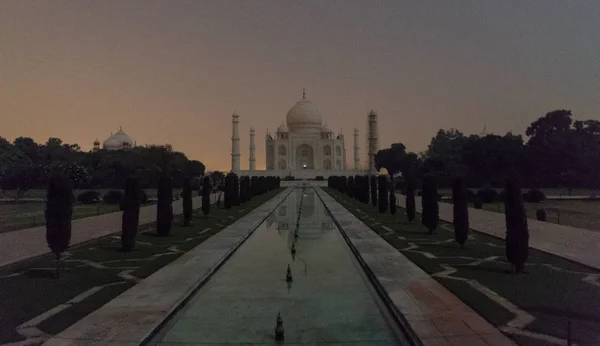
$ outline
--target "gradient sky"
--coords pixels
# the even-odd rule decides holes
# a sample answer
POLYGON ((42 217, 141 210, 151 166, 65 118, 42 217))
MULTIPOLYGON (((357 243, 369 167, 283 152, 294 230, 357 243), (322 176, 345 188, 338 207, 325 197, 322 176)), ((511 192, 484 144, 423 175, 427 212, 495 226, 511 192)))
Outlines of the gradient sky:
POLYGON ((274 131, 294 103, 300 99, 303 86, 332 129, 345 131, 349 166, 352 158, 352 128, 358 126, 361 132, 361 161, 364 157, 364 134, 367 112, 373 107, 379 114, 381 147, 402 141, 411 151, 423 151, 437 129, 454 127, 466 133, 479 133, 486 123, 488 131, 503 135, 507 130, 522 134, 530 122, 556 108, 571 109, 577 119, 600 119, 600 1, 446 0, 416 1, 330 0, 298 1, 268 0, 156 1, 43 1, 1 0, 0 11, 0 135, 10 140, 25 135, 41 142, 55 136, 88 150, 96 137, 102 141, 121 126, 138 143, 172 144, 173 148, 205 163, 208 170, 231 168, 231 114, 235 109, 241 116, 242 170, 248 167, 249 128, 252 124, 257 130, 257 168, 264 168, 264 136, 267 128, 274 131))

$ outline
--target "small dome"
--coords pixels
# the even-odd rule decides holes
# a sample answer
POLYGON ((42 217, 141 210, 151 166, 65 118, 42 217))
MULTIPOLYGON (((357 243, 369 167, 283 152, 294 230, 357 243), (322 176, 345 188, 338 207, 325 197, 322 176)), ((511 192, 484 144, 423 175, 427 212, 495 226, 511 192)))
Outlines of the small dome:
POLYGON ((295 132, 296 129, 309 129, 319 131, 322 124, 322 118, 320 113, 313 103, 304 97, 299 101, 288 111, 286 119, 287 121, 287 125, 291 132, 295 132))
POLYGON ((278 127, 277 132, 280 133, 284 133, 288 132, 288 127, 284 124, 283 123, 278 127))
POLYGON ((98 139, 97 139, 92 143, 95 145, 99 145, 100 143, 98 139))
POLYGON ((334 132, 326 125, 328 124, 326 124, 322 126, 321 131, 323 133, 330 133, 334 132))

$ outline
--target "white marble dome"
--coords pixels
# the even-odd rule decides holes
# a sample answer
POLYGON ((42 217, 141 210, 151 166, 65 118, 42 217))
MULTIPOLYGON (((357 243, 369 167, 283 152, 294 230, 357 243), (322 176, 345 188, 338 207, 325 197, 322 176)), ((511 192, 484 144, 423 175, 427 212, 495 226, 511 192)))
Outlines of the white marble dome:
POLYGON ((285 133, 288 132, 288 127, 284 124, 283 123, 278 127, 277 132, 281 133, 285 133))
POLYGON ((318 132, 320 131, 322 124, 322 118, 320 113, 316 106, 306 98, 303 98, 295 104, 288 112, 286 118, 287 126, 291 132, 307 132, 304 130, 310 130, 318 132))
POLYGON ((107 139, 103 144, 103 148, 107 150, 120 150, 133 147, 134 143, 132 139, 120 128, 119 131, 107 139))

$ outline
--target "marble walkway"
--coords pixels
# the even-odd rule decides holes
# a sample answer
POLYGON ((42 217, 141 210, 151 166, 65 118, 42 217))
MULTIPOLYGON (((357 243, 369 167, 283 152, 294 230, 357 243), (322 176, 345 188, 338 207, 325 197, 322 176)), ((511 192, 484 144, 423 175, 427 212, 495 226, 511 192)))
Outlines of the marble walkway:
MULTIPOLYGON (((0 233, 0 267, 15 263, 30 258, 50 253, 45 237, 45 225, 36 227, 0 233)), ((121 227, 121 212, 116 212, 79 219, 72 221, 72 229, 71 246, 75 245, 108 235, 120 231, 121 227)), ((156 204, 140 208, 140 225, 147 224, 155 221, 156 217, 156 204)), ((174 214, 180 214, 183 210, 181 199, 173 202, 173 210, 174 214)), ((194 208, 201 208, 201 197, 194 197, 193 202, 194 208)), ((215 203, 219 195, 214 193, 211 197, 211 203, 215 203)))
MULTIPOLYGON (((530 236, 529 247, 546 252, 595 268, 600 270, 600 232, 530 219, 528 219, 528 223, 530 236)), ((479 209, 469 208, 469 220, 471 229, 504 239, 506 231, 504 214, 479 209)), ((453 222, 453 206, 449 203, 439 203, 439 217, 446 222, 453 222)), ((397 203, 399 207, 405 208, 405 196, 397 193, 397 203)), ((415 197, 416 208, 417 212, 421 212, 421 197, 415 197)))
POLYGON ((293 188, 288 188, 205 241, 136 285, 49 340, 43 345, 54 346, 81 346, 104 345, 137 346, 149 338, 155 329, 205 281, 217 270, 220 266, 291 192, 293 188))
POLYGON ((514 345, 514 343, 488 322, 387 242, 333 198, 321 189, 316 189, 332 215, 348 238, 351 244, 380 284, 399 313, 425 346, 447 346, 454 345, 489 346, 514 345))

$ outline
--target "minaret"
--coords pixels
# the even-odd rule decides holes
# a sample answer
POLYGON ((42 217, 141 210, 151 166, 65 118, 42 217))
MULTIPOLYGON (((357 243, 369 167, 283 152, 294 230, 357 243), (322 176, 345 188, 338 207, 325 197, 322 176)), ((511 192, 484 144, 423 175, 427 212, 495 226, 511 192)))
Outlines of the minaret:
POLYGON ((354 130, 354 170, 357 171, 359 170, 359 161, 360 163, 359 154, 359 143, 358 145, 359 137, 359 131, 356 127, 354 130))
POLYGON ((378 120, 377 115, 372 109, 368 116, 367 140, 368 146, 368 164, 367 168, 369 174, 376 174, 377 171, 375 167, 374 155, 378 152, 379 148, 378 127, 378 120))
POLYGON ((255 131, 253 127, 251 127, 250 132, 250 142, 249 163, 249 170, 251 171, 255 171, 256 169, 255 148, 255 131))
POLYGON ((239 134, 239 116, 235 111, 232 116, 232 155, 231 153, 232 159, 232 169, 231 167, 232 172, 237 173, 240 171, 240 148, 239 143, 240 139, 239 134))

